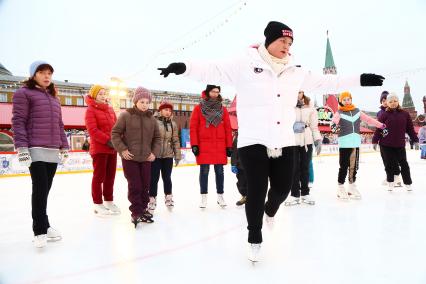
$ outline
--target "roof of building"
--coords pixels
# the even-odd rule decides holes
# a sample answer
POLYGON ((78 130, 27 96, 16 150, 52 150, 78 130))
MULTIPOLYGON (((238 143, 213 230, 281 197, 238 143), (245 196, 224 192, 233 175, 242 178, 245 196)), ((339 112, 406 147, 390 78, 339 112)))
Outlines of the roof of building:
POLYGON ((12 73, 8 70, 0 63, 0 75, 12 75, 12 73))
POLYGON ((325 64, 324 68, 336 68, 333 57, 331 47, 331 45, 327 34, 327 40, 326 53, 325 64))

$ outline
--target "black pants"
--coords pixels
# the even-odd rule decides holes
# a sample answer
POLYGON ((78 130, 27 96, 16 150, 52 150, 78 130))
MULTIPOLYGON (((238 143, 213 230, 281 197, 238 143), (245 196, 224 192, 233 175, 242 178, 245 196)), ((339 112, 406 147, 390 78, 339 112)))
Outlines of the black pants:
POLYGON ((356 180, 356 174, 359 167, 359 148, 339 148, 339 164, 340 166, 338 176, 338 183, 340 184, 344 184, 345 182, 346 177, 349 170, 349 175, 348 177, 349 183, 354 183, 356 180))
POLYGON ((239 192, 242 196, 246 196, 247 194, 247 179, 245 171, 243 168, 238 167, 238 171, 236 175, 237 181, 237 183, 236 184, 239 192))
MULTIPOLYGON (((383 146, 380 145, 380 152, 383 163, 385 167, 385 172, 386 170, 386 164, 384 151, 383 146)), ((394 175, 400 175, 401 171, 400 170, 399 164, 398 167, 394 168, 394 175)))
POLYGON ((149 192, 149 196, 153 197, 157 196, 159 176, 161 171, 161 176, 163 181, 164 193, 166 195, 172 194, 172 186, 171 175, 173 167, 173 158, 156 158, 151 164, 151 182, 149 192))
POLYGON ((247 199, 245 208, 248 225, 248 243, 262 243, 262 221, 264 212, 271 217, 275 216, 281 203, 286 199, 291 189, 293 181, 295 162, 295 147, 286 147, 282 149, 282 156, 275 158, 268 158, 266 147, 262 145, 257 144, 238 149, 239 156, 246 173, 248 187, 247 194, 247 199), (268 179, 270 182, 270 189, 268 193, 268 199, 265 204, 265 200, 268 188, 268 179))
POLYGON ((57 167, 57 163, 50 163, 44 162, 38 161, 40 162, 33 162, 29 168, 31 176, 32 182, 32 209, 33 227, 33 231, 35 236, 47 233, 47 230, 50 226, 47 213, 46 212, 48 196, 57 167))
POLYGON ((291 192, 291 196, 296 197, 304 196, 309 194, 309 166, 312 159, 312 153, 313 149, 312 144, 307 145, 307 151, 305 147, 306 146, 296 147, 295 153, 295 173, 292 187, 291 192))
POLYGON ((385 165, 385 169, 387 177, 387 182, 394 182, 394 176, 397 171, 401 168, 400 172, 403 180, 404 184, 408 185, 412 184, 409 165, 408 164, 406 156, 406 151, 404 147, 398 148, 384 146, 380 146, 383 152, 383 156, 385 165))

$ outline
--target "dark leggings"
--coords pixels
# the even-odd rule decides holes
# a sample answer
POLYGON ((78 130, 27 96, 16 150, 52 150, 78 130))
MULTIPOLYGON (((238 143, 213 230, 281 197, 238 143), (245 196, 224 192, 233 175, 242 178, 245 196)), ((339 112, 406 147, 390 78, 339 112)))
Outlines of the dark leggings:
POLYGON ((149 196, 153 197, 157 196, 159 176, 161 171, 161 176, 163 181, 164 193, 166 195, 172 194, 172 184, 171 175, 173 167, 173 158, 156 158, 151 164, 151 185, 149 191, 149 196))
POLYGON ((237 149, 246 174, 248 187, 247 194, 247 199, 245 208, 248 225, 248 243, 262 243, 262 221, 264 212, 271 217, 275 216, 281 203, 286 199, 291 189, 293 181, 295 162, 295 147, 288 147, 282 148, 282 155, 277 158, 269 158, 267 155, 267 150, 265 146, 257 144, 237 149), (268 193, 268 199, 265 204, 265 200, 268 189, 268 181, 270 181, 270 189, 268 193))
POLYGON ((57 167, 57 163, 51 163, 39 161, 31 164, 29 168, 32 181, 32 199, 31 197, 32 205, 33 231, 35 236, 47 233, 47 230, 50 226, 47 213, 46 212, 48 196, 52 185, 53 179, 55 175, 57 167))
POLYGON ((385 169, 387 176, 387 182, 394 182, 394 177, 395 173, 400 169, 401 174, 404 184, 411 185, 412 181, 409 167, 406 156, 406 151, 404 147, 398 148, 384 146, 380 146, 383 151, 383 156, 385 164, 385 169))

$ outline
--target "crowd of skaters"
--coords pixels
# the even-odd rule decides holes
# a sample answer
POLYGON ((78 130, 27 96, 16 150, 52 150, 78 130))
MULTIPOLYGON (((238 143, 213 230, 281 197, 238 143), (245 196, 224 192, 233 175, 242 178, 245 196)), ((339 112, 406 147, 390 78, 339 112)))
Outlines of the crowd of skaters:
MULTIPOLYGON (((242 196, 237 205, 245 204, 248 227, 249 260, 257 262, 261 246, 263 217, 267 223, 273 224, 275 214, 290 192, 292 199, 285 205, 295 205, 301 202, 311 205, 315 204, 309 193, 309 180, 313 179, 312 152, 320 153, 323 139, 319 133, 317 115, 310 99, 304 94, 304 90, 331 89, 342 90, 359 86, 381 86, 384 78, 378 75, 365 73, 350 77, 315 75, 295 64, 289 52, 293 39, 293 31, 281 22, 270 22, 265 29, 265 42, 251 47, 239 58, 223 63, 176 62, 160 69, 165 78, 171 73, 186 76, 208 84, 191 116, 190 130, 191 148, 199 164, 200 208, 207 207, 209 165, 214 167, 218 205, 225 209, 223 167, 232 155, 232 172, 237 175, 237 187, 242 196), (227 109, 222 105, 221 88, 212 82, 236 86, 238 97, 237 111, 239 128, 232 130, 227 109), (259 93, 264 96, 260 105, 259 93)), ((133 97, 133 107, 125 110, 117 117, 108 103, 107 88, 94 84, 87 95, 86 127, 91 138, 89 151, 93 161, 92 195, 95 215, 117 215, 122 211, 114 202, 114 183, 118 153, 122 160, 124 175, 127 180, 132 224, 153 223, 157 200, 157 182, 162 175, 166 206, 174 207, 171 178, 173 166, 179 164, 181 156, 176 124, 172 119, 173 106, 166 101, 161 102, 157 117, 148 109, 152 99, 150 90, 138 86, 133 97)), ((45 247, 48 240, 61 240, 61 234, 51 227, 46 212, 48 196, 58 163, 64 163, 68 156, 69 147, 64 130, 60 105, 52 78, 54 70, 50 63, 37 61, 31 64, 29 78, 13 97, 13 124, 15 145, 20 163, 29 167, 32 181, 32 209, 34 244, 37 248, 45 247)), ((355 184, 359 158, 360 134, 360 119, 377 126, 373 143, 380 145, 388 185, 390 189, 395 185, 395 177, 400 171, 405 185, 410 191, 412 182, 405 152, 405 133, 418 144, 411 121, 400 107, 398 97, 392 93, 386 96, 387 107, 377 120, 368 117, 352 104, 352 95, 346 91, 339 95, 340 106, 333 119, 332 130, 338 135, 339 151, 339 166, 337 196, 343 200, 362 198, 355 184), (348 174, 350 188, 346 191, 344 184, 348 174)))

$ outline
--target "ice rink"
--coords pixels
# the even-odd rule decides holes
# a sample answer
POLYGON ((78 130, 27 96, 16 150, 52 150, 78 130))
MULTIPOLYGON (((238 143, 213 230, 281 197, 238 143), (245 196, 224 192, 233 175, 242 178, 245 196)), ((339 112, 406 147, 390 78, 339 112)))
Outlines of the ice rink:
POLYGON ((244 208, 237 208, 235 202, 240 198, 235 185, 236 179, 229 166, 225 167, 225 198, 229 206, 222 210, 216 203, 213 167, 210 172, 208 208, 204 210, 199 209, 198 167, 179 167, 174 169, 172 179, 176 207, 171 212, 164 207, 161 181, 159 187, 158 207, 154 217, 155 223, 138 225, 136 231, 130 220, 127 197, 127 184, 122 171, 116 172, 115 201, 122 211, 120 216, 104 218, 96 217, 93 212, 90 186, 92 174, 59 174, 55 177, 49 200, 48 212, 51 225, 62 233, 63 241, 48 244, 44 249, 36 249, 32 243, 30 200, 31 196, 31 180, 29 176, 0 178, 0 283, 248 283, 426 283, 426 160, 421 160, 419 151, 407 150, 413 181, 413 192, 409 193, 405 188, 398 188, 390 193, 382 183, 385 176, 379 153, 362 153, 357 183, 363 198, 358 201, 343 202, 336 199, 338 156, 314 157, 315 181, 312 194, 317 202, 315 206, 303 205, 292 207, 282 206, 276 215, 274 228, 263 227, 262 261, 253 266, 246 258, 247 234, 244 208))

